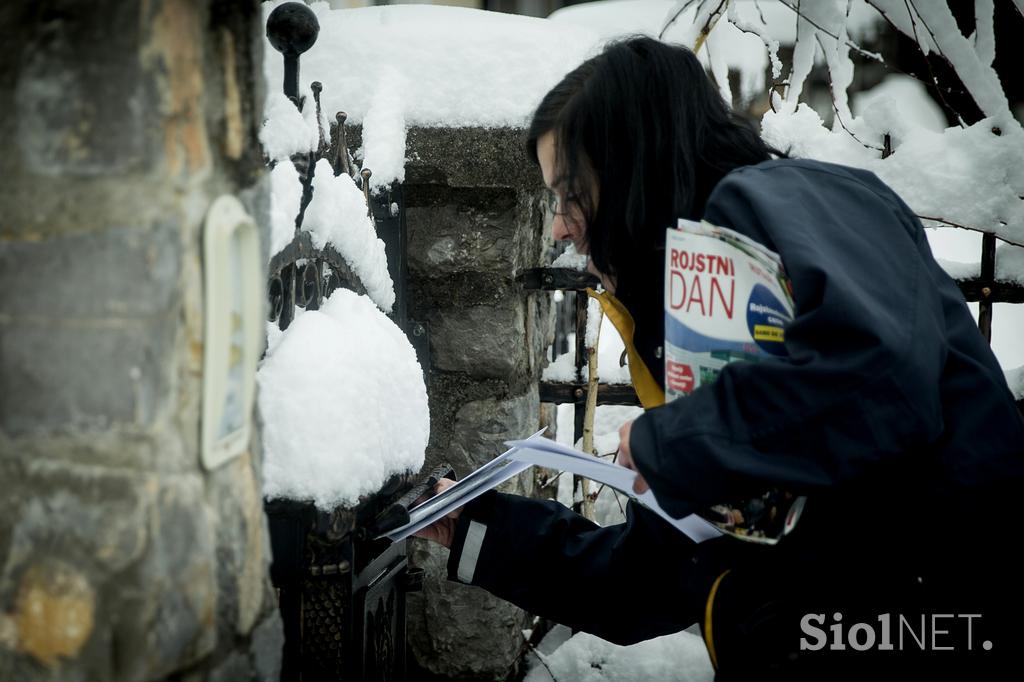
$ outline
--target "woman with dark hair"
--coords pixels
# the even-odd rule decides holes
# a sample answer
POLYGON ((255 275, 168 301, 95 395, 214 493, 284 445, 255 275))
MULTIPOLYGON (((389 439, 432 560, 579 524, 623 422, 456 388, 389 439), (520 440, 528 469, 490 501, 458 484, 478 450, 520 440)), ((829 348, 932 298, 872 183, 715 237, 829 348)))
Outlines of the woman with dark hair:
POLYGON ((954 282, 934 263, 920 222, 894 192, 865 170, 781 157, 732 114, 690 50, 636 37, 610 46, 566 76, 541 102, 530 129, 528 149, 558 201, 552 229, 556 239, 571 239, 608 290, 599 297, 626 342, 634 386, 647 412, 621 430, 620 464, 636 469, 664 509, 678 518, 724 503, 754 499, 769 487, 808 498, 797 528, 772 547, 723 536, 697 545, 647 510, 631 502, 624 525, 600 528, 559 505, 491 492, 421 534, 451 547, 450 578, 478 585, 533 612, 618 643, 634 642, 700 624, 718 680, 774 677, 829 679, 887 671, 975 674, 992 667, 1021 633, 1008 617, 1021 605, 1019 579, 998 557, 999 538, 971 510, 1011 498, 1024 481, 1024 425, 1004 378, 954 282), (779 254, 792 284, 795 314, 785 330, 785 355, 770 362, 730 362, 715 381, 663 406, 663 297, 666 230, 681 218, 703 220, 738 232, 779 254))

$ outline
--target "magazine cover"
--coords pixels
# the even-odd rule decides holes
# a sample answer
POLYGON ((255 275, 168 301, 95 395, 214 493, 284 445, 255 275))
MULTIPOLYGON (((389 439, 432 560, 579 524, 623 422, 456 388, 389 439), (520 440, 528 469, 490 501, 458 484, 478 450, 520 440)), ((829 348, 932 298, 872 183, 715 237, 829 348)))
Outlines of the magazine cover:
MULTIPOLYGON (((668 229, 666 242, 665 311, 665 377, 666 401, 682 398, 704 384, 714 381, 726 363, 736 361, 763 361, 787 354, 784 342, 785 327, 792 321, 794 308, 790 284, 779 255, 731 229, 681 219, 677 229, 668 229)), ((759 497, 733 505, 717 505, 701 514, 722 531, 742 539, 772 544, 788 533, 797 522, 805 500, 783 491, 769 490, 759 497)))

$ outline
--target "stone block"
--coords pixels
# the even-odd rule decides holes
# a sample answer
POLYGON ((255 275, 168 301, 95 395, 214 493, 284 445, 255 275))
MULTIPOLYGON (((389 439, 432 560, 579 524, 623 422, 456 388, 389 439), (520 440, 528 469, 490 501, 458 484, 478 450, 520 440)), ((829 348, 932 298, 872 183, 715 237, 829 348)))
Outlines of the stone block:
POLYGON ((171 403, 178 319, 170 315, 134 322, 56 322, 54 323, 0 321, 0 385, 5 386, 0 398, 0 428, 10 435, 74 429, 79 428, 100 431, 119 425, 143 427, 153 424, 160 412, 171 403))
POLYGON ((447 580, 448 550, 426 541, 417 540, 412 543, 411 561, 425 570, 423 591, 411 594, 409 600, 409 646, 419 667, 443 678, 452 680, 497 681, 507 679, 513 671, 523 642, 522 630, 528 622, 528 615, 517 607, 494 596, 481 589, 447 580))
MULTIPOLYGON (((204 502, 204 483, 201 475, 188 475, 171 480, 162 479, 157 499, 147 523, 151 537, 150 549, 137 567, 137 572, 132 583, 145 589, 141 608, 127 617, 137 623, 138 630, 145 634, 141 642, 145 648, 134 653, 135 659, 145 661, 144 677, 158 678, 197 662, 213 651, 216 645, 216 622, 218 591, 216 576, 216 552, 214 530, 214 512, 204 502)), ((126 660, 134 658, 128 650, 126 660)))
POLYGON ((214 649, 217 594, 212 511, 204 504, 204 485, 201 475, 162 476, 42 460, 29 465, 12 500, 4 505, 0 536, 7 538, 7 552, 0 576, 0 601, 9 610, 4 619, 15 624, 11 643, 20 665, 32 662, 48 665, 58 661, 86 679, 149 679, 161 677, 198 661, 214 649))
POLYGON ((256 678, 260 682, 278 682, 280 678, 284 638, 283 625, 276 608, 263 622, 256 627, 252 634, 251 655, 256 678))
POLYGON ((449 460, 459 475, 464 476, 506 450, 505 441, 526 437, 538 429, 539 415, 539 400, 537 391, 535 387, 523 395, 505 399, 488 398, 467 403, 458 411, 453 428, 452 439, 448 449, 449 460))
MULTIPOLYGON (((41 175, 105 175, 145 170, 150 160, 145 152, 148 142, 155 137, 150 121, 150 101, 144 94, 147 83, 142 76, 140 60, 128 57, 140 53, 142 37, 137 27, 141 24, 140 7, 135 3, 113 3, 104 7, 104 11, 91 11, 89 6, 73 3, 62 6, 59 20, 51 19, 33 33, 23 48, 13 92, 14 119, 17 123, 17 134, 8 139, 18 147, 22 163, 41 175)), ((32 26, 32 20, 24 16, 22 26, 32 26)))
POLYGON ((554 337, 554 307, 550 294, 546 292, 539 292, 527 298, 526 323, 526 337, 528 353, 527 369, 531 380, 538 380, 547 362, 547 348, 552 344, 554 337))
POLYGON ((253 469, 251 455, 247 452, 210 473, 207 479, 207 496, 216 512, 217 571, 221 637, 231 637, 249 634, 264 608, 263 598, 268 586, 269 545, 266 541, 266 524, 259 485, 253 469))
POLYGON ((116 319, 146 317, 170 312, 180 297, 181 255, 181 226, 170 221, 150 228, 142 226, 105 229, 39 239, 6 241, 0 252, 0 289, 6 293, 0 300, 0 315, 46 317, 54 320, 92 318, 116 319))
MULTIPOLYGON (((525 143, 525 132, 522 128, 444 127, 410 127, 406 139, 406 185, 439 185, 462 188, 497 187, 538 190, 544 186, 540 169, 527 158, 525 143)), ((351 150, 362 146, 362 128, 358 125, 349 127, 347 137, 351 150)))
POLYGON ((435 202, 430 205, 406 207, 406 218, 409 235, 409 270, 414 276, 428 278, 468 272, 480 272, 511 278, 524 262, 525 256, 522 252, 522 236, 517 228, 518 205, 514 191, 488 192, 482 201, 466 201, 469 197, 452 194, 447 202, 435 202))
POLYGON ((253 672, 251 666, 251 662, 248 657, 238 652, 232 652, 228 657, 212 668, 206 678, 207 682, 247 682, 253 679, 253 672))
POLYGON ((446 371, 467 373, 480 378, 507 378, 526 364, 525 307, 523 301, 507 297, 493 305, 482 305, 433 311, 429 318, 431 334, 430 340, 432 368, 446 371))
POLYGON ((38 460, 16 472, 13 468, 4 467, 3 471, 17 477, 19 485, 11 487, 0 505, 0 539, 6 551, 3 584, 30 563, 33 556, 42 546, 57 549, 62 557, 77 566, 90 566, 94 577, 119 574, 142 559, 150 540, 147 529, 140 524, 148 515, 156 500, 156 478, 141 476, 129 472, 43 460, 38 460))

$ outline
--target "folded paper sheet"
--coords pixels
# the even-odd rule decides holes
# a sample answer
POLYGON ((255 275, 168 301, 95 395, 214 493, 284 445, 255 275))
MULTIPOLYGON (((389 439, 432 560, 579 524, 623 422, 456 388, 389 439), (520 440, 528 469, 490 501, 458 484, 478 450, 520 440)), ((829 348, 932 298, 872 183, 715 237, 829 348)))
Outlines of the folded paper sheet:
POLYGON ((557 443, 541 436, 541 431, 526 439, 506 442, 511 448, 444 491, 410 510, 410 522, 382 536, 395 541, 402 540, 533 465, 569 472, 614 488, 652 510, 697 543, 720 535, 720 531, 703 519, 695 515, 675 520, 659 506, 651 490, 639 496, 633 490, 636 472, 557 443))

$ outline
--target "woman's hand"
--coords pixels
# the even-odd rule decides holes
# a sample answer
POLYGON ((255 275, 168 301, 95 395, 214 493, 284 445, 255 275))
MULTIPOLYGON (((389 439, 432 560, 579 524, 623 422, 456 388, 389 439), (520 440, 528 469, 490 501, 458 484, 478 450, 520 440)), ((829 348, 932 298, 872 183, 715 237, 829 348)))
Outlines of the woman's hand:
POLYGON ((650 489, 643 477, 636 468, 631 455, 629 441, 632 424, 634 420, 629 420, 619 428, 620 443, 616 462, 626 468, 637 472, 637 476, 634 482, 633 487, 634 492, 638 494, 642 494, 650 489))
MULTIPOLYGON (((463 509, 460 507, 440 519, 413 534, 415 536, 424 538, 438 543, 450 549, 454 536, 456 523, 463 509)), ((443 477, 434 487, 433 496, 454 485, 455 481, 443 477)), ((425 495, 417 500, 416 505, 430 498, 425 495)))

